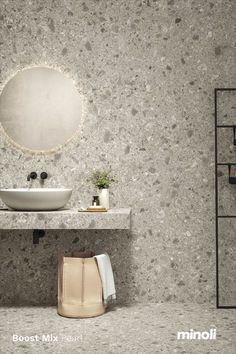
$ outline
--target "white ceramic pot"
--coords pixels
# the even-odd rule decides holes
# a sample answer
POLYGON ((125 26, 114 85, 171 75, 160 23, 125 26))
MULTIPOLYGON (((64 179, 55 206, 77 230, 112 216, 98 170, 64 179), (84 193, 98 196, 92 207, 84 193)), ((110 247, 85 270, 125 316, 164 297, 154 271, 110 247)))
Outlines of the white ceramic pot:
POLYGON ((103 188, 105 189, 99 189, 99 197, 100 205, 106 208, 107 209, 109 209, 109 189, 107 188, 103 188))

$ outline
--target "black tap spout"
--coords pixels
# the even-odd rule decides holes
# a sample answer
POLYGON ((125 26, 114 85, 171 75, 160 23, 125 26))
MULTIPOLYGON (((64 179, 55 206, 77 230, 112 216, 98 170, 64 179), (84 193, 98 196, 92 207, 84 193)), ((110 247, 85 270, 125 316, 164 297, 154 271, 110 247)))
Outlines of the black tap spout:
POLYGON ((27 177, 27 181, 30 181, 32 178, 33 180, 37 178, 37 173, 35 172, 31 172, 27 177))

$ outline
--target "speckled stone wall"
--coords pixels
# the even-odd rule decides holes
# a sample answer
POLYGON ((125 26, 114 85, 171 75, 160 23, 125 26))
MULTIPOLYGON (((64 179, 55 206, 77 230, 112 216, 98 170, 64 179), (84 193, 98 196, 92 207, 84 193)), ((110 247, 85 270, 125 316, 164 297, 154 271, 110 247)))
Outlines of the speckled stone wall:
MULTIPOLYGON (((1 0, 0 5, 0 22, 1 86, 19 69, 36 65, 46 65, 57 68, 73 79, 80 92, 87 98, 87 109, 82 134, 56 153, 51 155, 31 155, 16 149, 0 135, 0 153, 1 187, 24 186, 28 172, 47 170, 51 176, 47 182, 47 186, 73 186, 74 192, 69 206, 77 207, 90 203, 93 192, 86 180, 93 169, 111 167, 118 181, 111 190, 111 205, 119 207, 132 206, 132 232, 70 231, 49 231, 38 247, 31 244, 31 231, 1 231, 1 280, 0 295, 2 304, 50 304, 56 301, 56 265, 58 252, 86 246, 91 248, 106 249, 112 257, 120 302, 215 302, 214 179, 214 152, 213 87, 232 87, 235 83, 235 69, 233 39, 233 11, 234 1, 225 0, 205 1, 162 0, 100 1, 39 0, 35 1, 1 0)), ((236 285, 232 285, 222 296, 225 301, 231 302, 236 285)), ((233 268, 230 264, 225 268, 227 272, 233 268)), ((231 261, 229 256, 224 261, 231 261)))

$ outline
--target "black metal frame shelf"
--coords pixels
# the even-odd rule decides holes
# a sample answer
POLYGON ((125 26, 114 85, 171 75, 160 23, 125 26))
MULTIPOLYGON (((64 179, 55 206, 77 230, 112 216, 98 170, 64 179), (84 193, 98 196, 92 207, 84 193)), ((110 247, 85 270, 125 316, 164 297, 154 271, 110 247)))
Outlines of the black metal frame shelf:
POLYGON ((236 91, 236 88, 215 88, 214 92, 215 110, 215 215, 216 223, 215 221, 216 229, 216 306, 218 309, 222 308, 227 309, 231 309, 236 308, 236 306, 220 305, 219 300, 219 219, 226 218, 236 218, 236 215, 219 215, 218 210, 218 194, 219 196, 218 187, 218 166, 228 166, 229 170, 229 180, 230 178, 230 169, 232 165, 236 165, 236 163, 224 163, 218 162, 218 137, 217 133, 219 128, 233 128, 234 140, 234 145, 236 145, 236 125, 225 125, 217 124, 218 115, 217 108, 217 93, 223 91, 236 91))

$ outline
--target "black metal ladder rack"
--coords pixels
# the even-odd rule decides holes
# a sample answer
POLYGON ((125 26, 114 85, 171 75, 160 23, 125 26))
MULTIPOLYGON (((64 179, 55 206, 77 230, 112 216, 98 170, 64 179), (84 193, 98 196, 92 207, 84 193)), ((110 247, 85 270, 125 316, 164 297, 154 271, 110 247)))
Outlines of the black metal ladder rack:
POLYGON ((229 163, 218 163, 218 129, 225 128, 229 128, 233 129, 234 137, 234 145, 236 145, 236 136, 235 138, 236 130, 236 125, 218 125, 217 118, 218 120, 217 103, 217 96, 218 92, 227 91, 236 91, 236 88, 215 88, 214 92, 215 108, 215 215, 216 219, 215 223, 216 227, 216 308, 227 308, 231 309, 236 308, 236 306, 228 306, 220 305, 219 298, 219 218, 236 218, 236 215, 219 215, 218 210, 218 166, 226 165, 224 166, 235 165, 236 167, 236 163, 227 162, 229 163))

